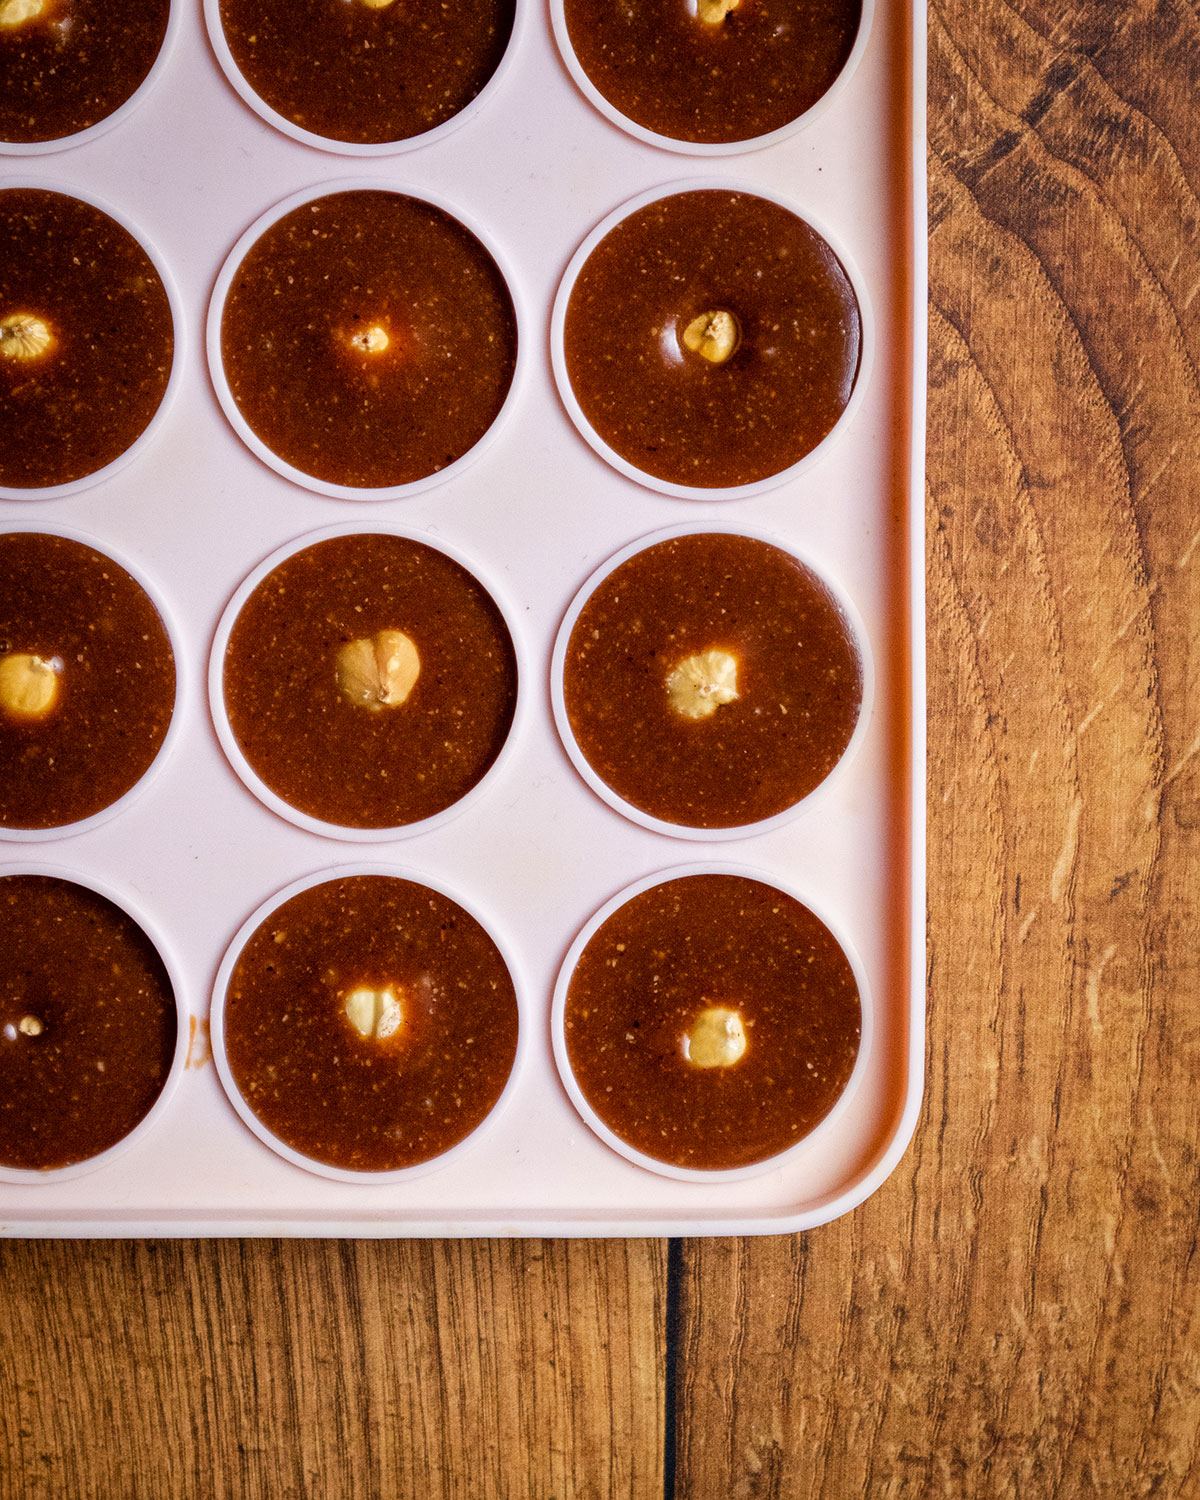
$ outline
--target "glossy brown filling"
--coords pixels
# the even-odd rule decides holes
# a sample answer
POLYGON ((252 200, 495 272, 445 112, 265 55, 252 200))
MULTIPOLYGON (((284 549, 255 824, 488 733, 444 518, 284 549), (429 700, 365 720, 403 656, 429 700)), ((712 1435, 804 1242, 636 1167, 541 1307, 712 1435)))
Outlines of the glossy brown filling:
POLYGON ((165 394, 174 353, 173 321, 165 289, 147 253, 127 231, 99 209, 67 195, 36 188, 0 189, 0 326, 13 319, 32 318, 44 329, 45 348, 23 358, 10 338, 0 338, 0 485, 41 488, 77 481, 99 470, 123 454, 146 428, 165 394))
POLYGON ((0 827, 35 830, 59 827, 96 814, 128 792, 146 773, 162 745, 172 717, 176 684, 174 656, 163 621, 143 588, 112 559, 75 540, 47 533, 0 533, 0 827), (9 663, 33 657, 53 665, 53 701, 40 714, 14 711, 9 663))
POLYGON ((246 254, 233 279, 222 315, 221 344, 224 367, 235 404, 260 441, 291 466, 326 483, 380 489, 426 478, 453 463, 479 442, 498 415, 512 380, 518 343, 513 305, 502 275, 485 247, 460 222, 427 203, 387 191, 353 190, 328 195, 294 210, 265 231, 246 254))
POLYGON ((711 144, 751 140, 784 127, 813 106, 829 89, 849 59, 861 18, 861 0, 742 0, 717 23, 702 20, 696 0, 631 0, 616 6, 609 0, 565 0, 565 16, 572 47, 591 83, 620 113, 646 129, 675 140, 711 144))
POLYGON ((13 1168, 44 1169, 61 1167, 95 1156, 123 1139, 149 1112, 166 1082, 176 1041, 177 1014, 171 985, 160 956, 139 926, 109 900, 68 880, 41 875, 11 875, 0 878, 0 1035, 0 1163, 13 1168))
POLYGON ((586 259, 570 295, 564 326, 564 352, 571 387, 588 422, 604 442, 630 464, 662 481, 700 488, 735 487, 768 478, 796 464, 831 431, 850 399, 860 365, 861 325, 858 303, 846 272, 824 239, 790 210, 757 196, 723 190, 699 190, 665 197, 635 211, 609 231, 586 259), (682 336, 695 318, 711 311, 727 311, 736 320, 741 336, 731 357, 718 365, 687 348, 682 336))
POLYGON ((274 111, 298 127, 331 140, 362 144, 408 140, 452 119, 481 92, 498 67, 511 36, 515 8, 513 0, 462 0, 451 10, 424 0, 320 0, 301 6, 286 0, 221 0, 221 24, 232 55, 247 83, 274 111))
POLYGON ((751 824, 787 810, 819 785, 841 758, 855 729, 862 701, 862 667, 844 614, 824 584, 789 553, 757 539, 716 532, 676 537, 647 547, 614 569, 588 598, 571 632, 564 661, 564 701, 571 730, 590 767, 618 796, 650 816, 681 826, 718 829, 751 824), (705 717, 687 718, 672 705, 668 681, 679 663, 716 649, 736 662, 736 696, 705 717))
POLYGON ((722 873, 676 878, 634 897, 617 910, 588 942, 570 979, 565 1011, 565 1036, 572 1073, 589 1104, 613 1133, 643 1154, 675 1166, 710 1170, 740 1167, 767 1160, 802 1139, 828 1114, 851 1076, 861 1036, 861 1003, 854 975, 845 953, 825 925, 797 900, 757 880, 722 873), (728 1067, 698 1067, 688 1060, 684 1043, 701 1011, 716 1004, 737 1013, 747 1037, 744 1055, 728 1067))
POLYGON ((0 27, 0 141, 29 143, 63 139, 101 122, 127 101, 146 78, 163 44, 169 15, 169 0, 126 0, 118 7, 109 0, 44 0, 39 11, 19 23, 0 27))
POLYGON ((278 796, 307 815, 341 826, 388 829, 419 821, 452 806, 482 778, 499 754, 511 725, 517 690, 516 656, 503 618, 487 591, 465 568, 436 549, 408 538, 368 533, 321 540, 284 560, 251 593, 233 625, 224 658, 224 701, 234 736, 254 771, 278 796), (401 631, 416 645, 421 672, 404 702, 374 711, 348 699, 339 686, 337 665, 340 648, 383 631, 401 631))
POLYGON ((499 1099, 515 1059, 518 1025, 515 991, 504 960, 485 930, 454 901, 424 886, 394 877, 363 875, 329 881, 296 895, 271 914, 252 935, 235 964, 226 994, 224 1040, 232 1075, 252 1111, 275 1136, 307 1157, 347 1170, 382 1171, 413 1165, 441 1154, 476 1129, 499 1099), (363 984, 391 986, 403 1008, 403 1022, 388 1038, 362 1035, 346 1016, 345 995, 363 984))

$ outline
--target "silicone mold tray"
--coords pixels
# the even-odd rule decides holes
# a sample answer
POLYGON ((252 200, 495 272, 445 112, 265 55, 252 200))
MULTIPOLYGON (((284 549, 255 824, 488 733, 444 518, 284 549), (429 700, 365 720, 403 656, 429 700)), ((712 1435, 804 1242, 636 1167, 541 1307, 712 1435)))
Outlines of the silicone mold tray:
POLYGON ((178 384, 156 433, 119 472, 69 496, 0 499, 0 527, 43 526, 85 536, 145 577, 163 606, 180 655, 180 699, 172 742, 141 790, 115 816, 48 841, 0 840, 0 874, 46 867, 115 894, 161 942, 188 1017, 187 1066, 153 1127, 96 1171, 0 1185, 0 1233, 12 1236, 280 1235, 693 1235, 792 1231, 829 1220, 866 1198, 895 1166, 916 1123, 923 1065, 923 817, 924 13, 917 0, 878 0, 858 67, 815 121, 759 150, 709 157, 670 151, 618 128, 580 91, 557 49, 549 14, 522 0, 509 56, 495 83, 459 127, 401 152, 346 157, 284 134, 254 112, 221 72, 198 8, 181 5, 152 84, 112 128, 49 153, 0 153, 0 185, 31 184, 94 198, 117 211, 165 266, 179 298, 178 384), (766 492, 721 503, 662 494, 611 468, 578 433, 556 393, 549 327, 557 288, 580 243, 617 207, 654 188, 716 181, 781 197, 832 232, 853 258, 873 312, 874 358, 859 410, 818 462, 766 492), (551 705, 550 656, 562 620, 583 582, 629 544, 671 527, 741 525, 800 553, 845 591, 861 618, 875 668, 872 714, 853 760, 809 809, 757 835, 711 844, 639 826, 606 804, 575 770, 556 733, 551 705), (211 294, 232 247, 262 214, 295 193, 350 182, 376 184, 449 205, 489 237, 511 281, 523 346, 516 388, 493 443, 444 482, 402 499, 368 502, 320 495, 273 471, 241 442, 220 408, 205 362, 205 330, 211 294), (625 1160, 584 1125, 554 1067, 550 1015, 557 974, 576 937, 615 894, 651 875, 719 864, 758 873, 808 900, 856 949, 871 995, 873 1040, 862 1078, 834 1125, 769 1172, 739 1181, 675 1181, 625 1160), (355 524, 396 526, 463 557, 493 589, 517 636, 522 698, 510 751, 461 815, 408 838, 355 843, 292 824, 253 796, 224 757, 204 691, 212 642, 229 600, 263 559, 305 534, 355 524), (383 866, 454 892, 496 932, 513 965, 525 1028, 519 1074, 498 1118, 442 1166, 397 1183, 330 1181, 280 1158, 249 1131, 223 1092, 207 1037, 210 997, 223 956, 248 917, 280 891, 318 871, 383 866))

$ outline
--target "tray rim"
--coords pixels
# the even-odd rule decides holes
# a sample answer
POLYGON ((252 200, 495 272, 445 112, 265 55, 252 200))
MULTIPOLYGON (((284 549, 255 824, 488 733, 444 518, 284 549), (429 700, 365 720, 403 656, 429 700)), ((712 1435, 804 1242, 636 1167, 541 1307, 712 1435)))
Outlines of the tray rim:
POLYGON ((408 1219, 389 1206, 371 1215, 283 1214, 221 1218, 183 1213, 97 1218, 94 1210, 56 1210, 50 1217, 10 1216, 12 1204, 0 1209, 0 1239, 354 1238, 361 1239, 588 1238, 697 1238, 793 1234, 840 1218, 872 1196, 896 1168, 911 1142, 923 1106, 925 1055, 926 728, 925 563, 925 470, 928 254, 926 231, 926 81, 927 67, 926 0, 899 0, 908 21, 906 234, 907 296, 898 304, 908 319, 908 408, 906 630, 908 685, 903 706, 908 713, 906 810, 907 944, 907 1035, 896 1054, 906 1071, 902 1106, 876 1156, 839 1191, 794 1211, 762 1211, 743 1219, 705 1214, 692 1218, 639 1216, 634 1222, 610 1215, 524 1210, 511 1214, 457 1212, 451 1216, 420 1213, 408 1219))

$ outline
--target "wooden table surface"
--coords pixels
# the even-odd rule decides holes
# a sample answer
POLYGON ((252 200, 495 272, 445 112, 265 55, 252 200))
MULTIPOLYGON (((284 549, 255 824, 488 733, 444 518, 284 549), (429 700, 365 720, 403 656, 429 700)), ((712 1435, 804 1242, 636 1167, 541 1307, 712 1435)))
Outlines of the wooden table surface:
POLYGON ((925 1106, 912 1147, 884 1188, 847 1218, 800 1236, 740 1241, 9 1243, 0 1246, 0 1495, 26 1497, 467 1497, 472 1500, 914 1496, 1165 1497, 1200 1495, 1199 948, 1200 634, 1200 13, 1194 0, 933 0, 929 17, 930 323, 928 479, 929 809, 928 1062, 925 1106))

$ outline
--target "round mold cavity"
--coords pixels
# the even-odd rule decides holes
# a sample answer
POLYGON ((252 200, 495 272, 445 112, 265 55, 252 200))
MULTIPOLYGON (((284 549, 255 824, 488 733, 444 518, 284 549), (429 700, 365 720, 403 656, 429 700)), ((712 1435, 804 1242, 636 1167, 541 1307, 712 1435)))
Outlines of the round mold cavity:
POLYGON ((325 869, 296 880, 263 902, 243 923, 224 954, 214 983, 210 1013, 210 1040, 217 1071, 227 1098, 239 1117, 263 1145, 292 1164, 318 1176, 344 1183, 382 1185, 409 1181, 452 1165, 458 1158, 475 1149, 507 1107, 520 1086, 528 1055, 530 1026, 524 989, 511 955, 492 922, 456 889, 434 877, 396 866, 369 863, 325 869), (324 884, 361 876, 378 876, 416 883, 451 901, 476 922, 493 945, 512 979, 516 1000, 518 1029, 514 1059, 508 1077, 488 1112, 469 1134, 438 1154, 408 1166, 381 1170, 354 1170, 333 1165, 298 1151, 266 1126, 243 1095, 233 1075, 225 1040, 225 999, 235 965, 249 940, 274 913, 295 897, 324 884))
POLYGON ((866 1072, 875 1028, 874 1004, 861 959, 843 932, 822 912, 819 906, 777 877, 754 868, 724 863, 697 863, 647 875, 621 890, 596 911, 571 943, 556 980, 551 1007, 551 1032, 553 1053, 559 1077, 577 1113, 598 1138, 619 1155, 640 1168, 678 1181, 708 1184, 745 1181, 791 1165, 828 1141, 837 1129, 866 1072), (858 1052, 849 1076, 828 1112, 803 1136, 783 1150, 754 1163, 728 1168, 694 1168, 681 1166, 648 1155, 619 1136, 592 1107, 576 1079, 566 1047, 565 1014, 569 986, 583 952, 607 921, 635 898, 662 885, 696 875, 728 876, 755 881, 798 902, 827 929, 849 963, 858 990, 861 1017, 858 1052))
POLYGON ((595 109, 622 130, 639 141, 672 152, 690 156, 719 158, 754 152, 781 143, 821 119, 836 101, 845 93, 867 47, 873 24, 875 0, 863 0, 860 21, 849 56, 831 85, 810 107, 775 129, 733 141, 704 143, 680 139, 647 127, 628 116, 601 92, 583 67, 570 36, 565 14, 565 0, 550 0, 550 14, 555 39, 563 61, 576 86, 595 109))
POLYGON ((124 571, 146 596, 161 620, 173 656, 175 688, 168 728, 154 758, 140 777, 127 791, 105 807, 84 818, 46 828, 20 828, 0 824, 0 842, 38 844, 86 833, 121 815, 150 788, 173 751, 180 732, 181 709, 187 688, 187 665, 176 624, 156 588, 138 566, 107 544, 71 527, 33 522, 12 522, 0 526, 0 534, 50 535, 80 544, 107 558, 124 571))
POLYGON ((182 380, 186 357, 186 324, 178 291, 172 276, 154 244, 134 221, 102 198, 79 188, 32 178, 13 178, 0 182, 0 201, 5 191, 15 189, 37 191, 79 201, 109 217, 135 241, 150 261, 161 282, 168 304, 172 326, 173 344, 171 369, 159 403, 146 425, 127 447, 108 463, 91 472, 59 484, 43 486, 16 486, 0 483, 0 499, 27 501, 51 500, 71 496, 110 479, 131 464, 157 436, 173 403, 182 380))
POLYGON ((701 842, 722 842, 765 834, 785 825, 817 805, 839 781, 852 762, 869 728, 874 698, 874 667, 865 627, 850 597, 798 549, 754 528, 733 523, 686 523, 654 532, 628 544, 595 570, 572 600, 557 633, 551 657, 551 701, 556 728, 564 748, 579 775, 600 799, 631 821, 654 832, 679 839, 701 842), (841 615, 858 656, 861 670, 861 699, 856 722, 843 753, 827 775, 810 792, 780 812, 758 821, 727 827, 701 828, 673 823, 646 812, 621 796, 594 770, 575 737, 566 708, 564 689, 564 666, 570 639, 578 618, 598 587, 625 562, 651 547, 676 537, 714 535, 741 536, 774 547, 804 567, 828 592, 841 615))
POLYGON ((600 221, 578 246, 562 277, 552 307, 550 329, 551 361, 558 394, 574 426, 589 446, 613 469, 642 486, 671 497, 706 502, 717 502, 753 498, 804 475, 824 458, 846 432, 865 398, 874 361, 876 333, 874 315, 861 273, 839 238, 819 221, 787 199, 768 190, 727 179, 702 177, 652 188, 625 202, 600 221), (688 485, 647 472, 620 454, 599 434, 584 411, 572 385, 565 348, 565 324, 570 300, 579 276, 592 253, 614 229, 638 211, 662 199, 704 191, 720 191, 760 199, 787 211, 823 239, 845 274, 857 301, 861 332, 858 366, 848 401, 828 433, 796 461, 770 474, 747 483, 707 487, 688 485))
POLYGON ((487 450, 507 422, 524 379, 527 361, 523 331, 526 321, 514 276, 490 235, 466 212, 441 197, 422 190, 419 196, 366 177, 327 182, 298 191, 267 210, 241 235, 219 271, 209 303, 206 327, 206 351, 211 383, 227 421, 248 449, 270 468, 293 484, 330 498, 370 502, 401 499, 428 491, 458 476, 487 450), (251 426, 234 398, 222 357, 222 324, 227 296, 244 259, 260 238, 293 211, 309 203, 340 193, 383 193, 429 206, 451 219, 480 245, 494 264, 511 303, 516 335, 516 350, 507 391, 494 418, 470 448, 444 467, 407 482, 373 487, 340 483, 307 473, 276 453, 251 426))
POLYGON ((204 20, 210 43, 222 71, 230 85, 250 109, 273 128, 307 146, 341 156, 364 158, 397 155, 440 142, 476 117, 482 111, 513 67, 513 58, 520 53, 527 20, 528 0, 515 0, 513 23, 503 54, 494 70, 475 96, 454 114, 437 125, 417 134, 383 142, 360 142, 346 141, 306 129, 270 105, 248 81, 233 54, 220 16, 220 0, 204 0, 204 20))
POLYGON ((176 1037, 170 1065, 161 1091, 148 1111, 129 1132, 111 1146, 95 1155, 61 1167, 38 1169, 0 1166, 0 1181, 11 1184, 40 1185, 71 1180, 104 1168, 143 1139, 156 1125, 169 1106, 183 1072, 189 1043, 190 1021, 177 962, 156 924, 146 914, 142 904, 107 882, 71 868, 49 864, 23 862, 0 867, 0 882, 7 876, 35 876, 61 880, 93 893, 119 909, 140 929, 161 960, 173 993, 176 1015, 176 1037))
POLYGON ((69 134, 32 142, 14 141, 0 137, 0 156, 28 157, 45 155, 88 144, 124 122, 139 106, 165 72, 179 34, 182 11, 180 0, 170 0, 164 36, 154 60, 144 78, 124 100, 103 117, 90 125, 69 134))
POLYGON ((486 793, 509 759, 521 732, 525 710, 526 669, 512 611, 492 581, 465 553, 441 539, 432 540, 413 529, 381 523, 364 522, 324 528, 291 540, 265 558, 239 585, 220 618, 211 650, 208 674, 209 709, 217 736, 230 766, 250 792, 277 816, 309 832, 337 840, 358 843, 375 843, 407 838, 437 830, 473 806, 486 793), (407 824, 384 827, 355 827, 327 821, 294 807, 268 785, 251 764, 235 737, 227 712, 224 694, 225 656, 230 636, 241 610, 254 591, 281 564, 305 550, 329 539, 360 536, 392 536, 430 548, 459 566, 484 589, 499 614, 512 647, 517 683, 513 715, 503 744, 488 768, 462 796, 435 814, 407 824))

